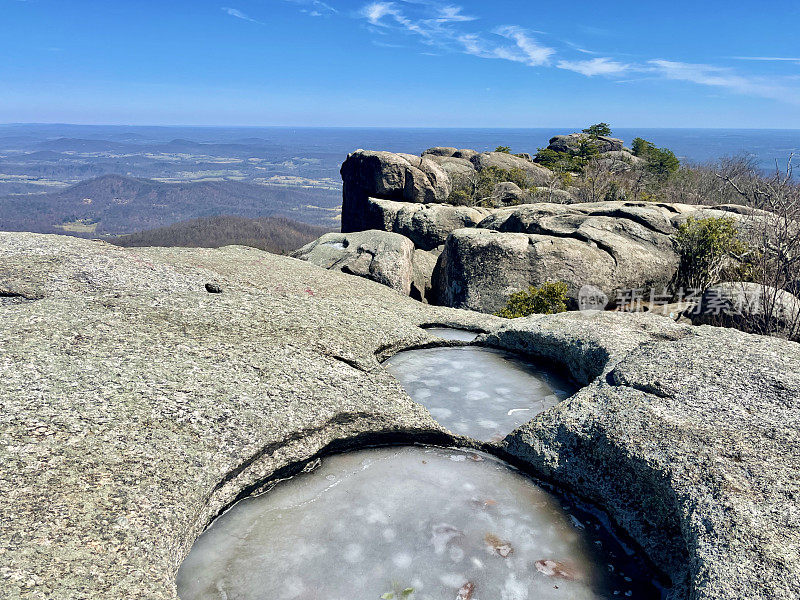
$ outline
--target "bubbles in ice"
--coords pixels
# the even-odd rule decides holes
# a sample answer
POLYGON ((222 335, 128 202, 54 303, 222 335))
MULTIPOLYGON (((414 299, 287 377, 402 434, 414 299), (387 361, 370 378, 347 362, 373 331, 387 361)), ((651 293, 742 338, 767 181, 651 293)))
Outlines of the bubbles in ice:
POLYGON ((539 413, 553 406, 573 392, 572 385, 554 372, 509 353, 498 350, 470 346, 466 347, 442 347, 401 352, 387 360, 384 365, 401 383, 413 399, 426 406, 436 420, 453 432, 483 440, 498 440, 539 413))
POLYGON ((241 501, 223 515, 202 535, 179 570, 177 582, 181 600, 220 599, 274 600, 313 599, 471 600, 536 599, 592 600, 617 598, 630 592, 640 599, 658 598, 658 590, 634 568, 625 552, 598 550, 594 544, 595 526, 578 529, 556 499, 513 469, 485 454, 436 448, 409 447, 368 450, 326 458, 318 469, 277 484, 269 493, 241 501))

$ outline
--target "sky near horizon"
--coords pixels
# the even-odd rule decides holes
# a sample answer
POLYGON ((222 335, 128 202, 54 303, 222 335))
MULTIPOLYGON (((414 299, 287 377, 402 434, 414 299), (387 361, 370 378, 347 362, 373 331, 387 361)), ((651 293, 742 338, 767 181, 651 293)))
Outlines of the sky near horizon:
POLYGON ((611 2, 538 2, 295 0, 112 0, 0 0, 0 122, 52 122, 94 124, 375 126, 388 127, 549 127, 606 121, 617 127, 800 128, 800 3, 735 1, 611 2))

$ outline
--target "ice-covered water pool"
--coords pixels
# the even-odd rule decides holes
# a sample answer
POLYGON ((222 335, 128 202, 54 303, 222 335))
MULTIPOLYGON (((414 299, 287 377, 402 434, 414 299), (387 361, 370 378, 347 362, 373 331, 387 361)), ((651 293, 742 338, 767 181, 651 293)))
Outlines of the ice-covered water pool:
POLYGON ((365 450, 326 458, 317 470, 280 483, 268 493, 239 502, 219 519, 199 538, 178 572, 178 590, 181 600, 514 600, 659 598, 659 592, 647 574, 588 515, 565 510, 563 503, 521 474, 487 454, 439 448, 403 447, 365 450))
POLYGON ((441 347, 400 352, 384 362, 384 366, 397 378, 412 398, 425 406, 437 421, 454 433, 486 441, 500 439, 544 410, 553 406, 574 392, 574 388, 569 381, 553 372, 510 353, 499 350, 472 346, 468 347, 441 347))

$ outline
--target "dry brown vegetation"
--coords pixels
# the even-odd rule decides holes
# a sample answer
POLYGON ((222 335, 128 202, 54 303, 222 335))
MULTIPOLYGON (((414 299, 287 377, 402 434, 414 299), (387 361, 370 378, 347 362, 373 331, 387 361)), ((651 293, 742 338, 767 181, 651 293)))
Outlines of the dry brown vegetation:
POLYGON ((750 310, 735 316, 736 327, 755 333, 777 335, 790 339, 800 339, 800 301, 793 296, 800 293, 800 182, 794 173, 792 156, 783 168, 776 167, 772 173, 763 173, 753 160, 745 157, 732 157, 705 164, 681 164, 673 173, 653 172, 646 163, 624 156, 601 156, 590 159, 580 172, 555 173, 549 189, 568 191, 576 203, 618 200, 678 203, 709 206, 738 205, 730 215, 736 219, 704 219, 688 225, 676 239, 676 248, 682 259, 680 272, 673 285, 701 291, 724 281, 744 281, 757 285, 757 294, 748 293, 750 310))

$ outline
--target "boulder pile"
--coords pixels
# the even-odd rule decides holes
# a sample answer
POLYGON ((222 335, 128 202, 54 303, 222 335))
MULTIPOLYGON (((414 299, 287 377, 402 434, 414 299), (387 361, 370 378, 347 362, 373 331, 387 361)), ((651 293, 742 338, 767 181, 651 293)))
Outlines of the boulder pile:
MULTIPOLYGON (((638 201, 614 201, 590 203, 564 202, 567 191, 545 188, 555 175, 526 155, 437 147, 426 150, 421 156, 360 150, 350 154, 342 166, 343 190, 342 237, 337 238, 353 253, 362 239, 347 237, 367 232, 376 239, 383 231, 405 237, 414 247, 402 253, 404 264, 393 271, 416 274, 400 284, 387 268, 393 259, 378 257, 383 253, 400 256, 391 244, 375 246, 372 258, 360 257, 356 268, 350 259, 342 262, 319 244, 307 246, 293 255, 323 267, 340 269, 373 279, 426 302, 484 312, 497 312, 513 293, 551 281, 564 281, 568 286, 568 307, 578 309, 581 290, 590 287, 601 292, 611 303, 619 302, 622 291, 631 290, 662 295, 676 274, 680 260, 672 242, 679 226, 689 218, 726 216, 740 221, 746 217, 739 206, 725 205, 717 207, 638 201), (487 169, 524 178, 531 187, 524 189, 512 181, 495 184, 487 207, 458 205, 456 191, 473 184, 487 169)), ((601 158, 635 160, 619 139, 600 137, 592 141, 600 144, 601 158)), ((553 137, 550 147, 559 151, 573 151, 589 137, 585 133, 553 137)))

